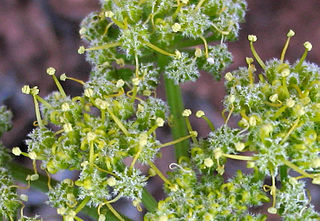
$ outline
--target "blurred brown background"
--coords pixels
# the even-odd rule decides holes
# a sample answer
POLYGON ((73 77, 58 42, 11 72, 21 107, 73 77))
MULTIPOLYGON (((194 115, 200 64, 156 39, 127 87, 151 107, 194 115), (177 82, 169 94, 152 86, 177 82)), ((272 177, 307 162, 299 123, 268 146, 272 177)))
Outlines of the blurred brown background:
MULTIPOLYGON (((14 114, 14 128, 4 136, 3 141, 8 147, 17 146, 22 146, 27 133, 32 129, 32 123, 35 118, 33 107, 32 98, 21 93, 21 88, 24 84, 39 85, 40 93, 43 97, 55 88, 52 80, 44 73, 47 67, 54 66, 59 73, 64 73, 86 81, 91 67, 86 63, 83 56, 76 54, 80 43, 78 32, 78 26, 82 19, 91 11, 98 10, 99 6, 98 0, 0 0, 0 103, 7 104, 14 114)), ((234 56, 234 61, 228 70, 232 70, 245 64, 245 57, 251 55, 247 38, 248 33, 258 35, 258 40, 255 44, 256 49, 264 61, 273 57, 279 57, 289 29, 293 29, 297 33, 291 41, 286 57, 289 61, 293 62, 301 56, 304 50, 303 43, 309 40, 313 45, 313 49, 306 59, 313 62, 319 62, 320 54, 320 0, 301 1, 297 0, 272 0, 266 1, 248 0, 248 10, 245 23, 241 25, 239 41, 228 44, 234 56)), ((209 74, 203 74, 197 83, 183 85, 185 103, 187 107, 193 110, 203 109, 218 127, 222 122, 220 114, 223 108, 221 101, 224 96, 224 89, 223 82, 215 82, 209 74)), ((73 94, 81 94, 81 86, 72 82, 66 82, 64 86, 67 92, 73 94)), ((198 120, 193 120, 195 129, 199 129, 201 136, 206 136, 208 129, 205 125, 200 124, 198 120)), ((319 188, 312 186, 313 192, 313 200, 319 211, 319 188)), ((163 162, 160 166, 164 171, 167 167, 167 162, 163 162)), ((164 98, 164 91, 160 89, 159 94, 164 98)), ((161 191, 161 187, 156 187, 153 191, 161 191)), ((60 220, 55 217, 49 220, 60 220)), ((164 140, 171 139, 164 136, 164 140)), ((167 132, 161 132, 166 136, 167 132)), ((276 216, 271 220, 277 220, 276 216)), ((168 158, 169 162, 174 159, 168 158)))

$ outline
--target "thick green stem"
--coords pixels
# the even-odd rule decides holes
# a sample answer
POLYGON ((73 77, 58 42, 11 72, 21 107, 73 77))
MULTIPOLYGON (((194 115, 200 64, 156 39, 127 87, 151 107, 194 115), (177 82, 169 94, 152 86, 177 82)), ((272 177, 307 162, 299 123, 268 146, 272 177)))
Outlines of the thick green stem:
POLYGON ((142 196, 142 202, 146 209, 150 212, 155 212, 157 209, 157 204, 158 204, 154 197, 145 189, 143 189, 142 196))
MULTIPOLYGON (((176 85, 173 80, 164 77, 165 81, 165 86, 166 92, 167 102, 169 106, 171 115, 172 123, 171 131, 173 139, 174 140, 184 137, 188 135, 188 133, 184 117, 182 115, 184 108, 180 86, 176 85)), ((175 152, 177 161, 181 157, 188 157, 189 141, 185 140, 175 144, 175 152)), ((164 56, 159 55, 158 63, 162 72, 163 72, 164 66, 168 63, 168 58, 164 56)))

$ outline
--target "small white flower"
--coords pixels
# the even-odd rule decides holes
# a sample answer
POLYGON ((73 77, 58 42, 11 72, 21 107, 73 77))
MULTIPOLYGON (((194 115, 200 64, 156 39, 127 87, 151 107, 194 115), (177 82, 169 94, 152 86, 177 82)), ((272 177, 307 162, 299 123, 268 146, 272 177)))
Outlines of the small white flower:
POLYGON ((26 94, 30 94, 30 89, 29 85, 24 85, 21 90, 22 90, 22 93, 26 94))
POLYGON ((63 103, 61 107, 62 109, 62 111, 69 111, 70 109, 70 107, 68 103, 63 103))
POLYGON ((37 156, 37 154, 36 153, 32 151, 32 152, 29 153, 29 158, 32 160, 36 160, 37 156))
POLYGON ((248 40, 251 42, 256 42, 257 41, 257 37, 254 35, 248 35, 248 40))
POLYGON ((94 139, 98 136, 93 132, 90 132, 87 134, 87 138, 88 142, 92 142, 90 141, 96 140, 94 139))
POLYGON ((78 50, 78 54, 84 54, 85 50, 86 50, 84 46, 80 46, 78 50))
POLYGON ((119 88, 123 87, 125 82, 121 79, 117 81, 116 86, 118 88, 119 88))
POLYGON ((281 71, 281 75, 282 77, 286 77, 290 75, 290 70, 287 68, 285 68, 285 69, 281 71))
POLYGON ((64 72, 61 76, 60 74, 60 79, 61 81, 65 81, 67 78, 66 74, 64 72))
POLYGON ((215 62, 214 58, 213 57, 209 57, 208 59, 207 57, 207 62, 210 64, 214 64, 215 62))
POLYGON ((133 78, 132 81, 133 85, 138 86, 140 82, 140 79, 138 78, 133 78))
POLYGON ((12 149, 12 153, 16 156, 20 156, 22 152, 21 151, 19 147, 15 147, 12 149))
POLYGON ((231 72, 227 72, 225 75, 225 79, 228 81, 232 81, 234 78, 231 72))
POLYGON ((156 123, 158 127, 162 127, 164 124, 164 120, 161 118, 157 118, 156 121, 156 123))
POLYGON ((72 125, 69 123, 67 123, 63 125, 63 128, 66 133, 68 133, 72 131, 73 131, 72 125))
POLYGON ((274 94, 270 96, 269 99, 271 102, 274 102, 278 100, 278 94, 274 94))
POLYGON ((204 161, 204 165, 209 168, 213 166, 214 163, 212 159, 210 158, 206 158, 204 161))
POLYGON ((107 18, 112 18, 114 15, 115 14, 111 11, 107 11, 106 10, 105 15, 107 18))
POLYGON ((206 114, 201 110, 198 110, 196 113, 196 117, 199 118, 200 118, 206 114))
POLYGON ((172 28, 173 32, 177 32, 181 30, 181 25, 178 23, 174 23, 176 24, 172 25, 172 28))
POLYGON ((46 71, 47 73, 47 74, 52 76, 53 75, 54 75, 56 71, 55 68, 51 67, 49 67, 49 69, 48 67, 46 71))
POLYGON ((185 109, 182 114, 182 116, 187 117, 189 117, 192 113, 190 109, 185 109))
POLYGON ((290 29, 288 33, 287 32, 287 37, 292 37, 296 34, 295 33, 294 31, 290 29))
POLYGON ((20 197, 21 200, 27 202, 28 200, 28 196, 25 194, 21 194, 20 197))
POLYGON ((295 105, 295 101, 291 98, 288 98, 286 101, 286 105, 290 108, 291 108, 295 105))
POLYGON ((240 152, 245 148, 245 144, 241 142, 237 142, 235 145, 236 150, 240 152))
POLYGON ((307 41, 307 42, 304 43, 304 47, 308 50, 306 51, 311 51, 312 49, 312 44, 311 43, 307 41))
POLYGON ((200 48, 196 48, 195 53, 196 58, 197 57, 201 57, 202 55, 202 50, 200 48))
POLYGON ((92 97, 94 93, 92 89, 90 88, 84 90, 84 94, 85 96, 90 98, 91 97, 92 97))

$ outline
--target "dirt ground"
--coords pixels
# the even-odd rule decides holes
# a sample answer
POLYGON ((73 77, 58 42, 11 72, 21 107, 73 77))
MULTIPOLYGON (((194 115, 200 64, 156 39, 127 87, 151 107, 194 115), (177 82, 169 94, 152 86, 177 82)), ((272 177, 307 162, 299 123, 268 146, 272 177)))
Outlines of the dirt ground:
MULTIPOLYGON (((84 57, 76 53, 80 43, 78 32, 78 26, 82 19, 90 12, 98 9, 99 5, 97 0, 0 0, 0 103, 7 104, 14 114, 14 128, 2 139, 8 147, 22 146, 27 133, 31 130, 34 117, 32 98, 21 93, 21 87, 25 84, 38 85, 40 89, 40 95, 44 96, 54 89, 53 81, 44 73, 48 66, 54 66, 60 73, 64 72, 79 79, 86 80, 91 67, 85 62, 84 57)), ((232 70, 240 66, 245 66, 245 57, 251 56, 247 37, 248 33, 257 35, 258 40, 255 44, 256 49, 261 57, 265 60, 274 57, 279 57, 289 29, 293 29, 296 34, 292 40, 286 56, 288 60, 292 62, 300 58, 304 50, 303 43, 309 40, 313 45, 313 50, 309 53, 307 60, 317 63, 320 59, 320 7, 319 0, 300 1, 296 0, 270 0, 266 1, 248 0, 248 10, 245 23, 241 25, 239 40, 228 44, 235 60, 228 70, 232 70)), ((204 73, 196 83, 183 85, 184 99, 187 107, 195 110, 204 109, 217 126, 223 122, 220 113, 223 109, 221 101, 225 95, 223 81, 215 82, 210 75, 204 73)), ((81 93, 81 86, 68 81, 64 86, 67 92, 73 94, 81 93)), ((200 134, 204 136, 209 132, 207 127, 194 120, 195 129, 200 130, 200 134)), ((318 205, 320 196, 318 187, 312 186, 314 204, 318 205)), ((165 170, 167 166, 166 161, 159 167, 165 170)), ((156 195, 162 187, 152 189, 156 195)), ((159 89, 159 95, 164 97, 163 89, 159 89)), ((270 220, 278 220, 278 217, 270 217, 270 220)), ((168 157, 169 161, 174 159, 168 157)), ((315 207, 319 210, 320 206, 315 207)), ((166 132, 162 133, 167 136, 166 132)))

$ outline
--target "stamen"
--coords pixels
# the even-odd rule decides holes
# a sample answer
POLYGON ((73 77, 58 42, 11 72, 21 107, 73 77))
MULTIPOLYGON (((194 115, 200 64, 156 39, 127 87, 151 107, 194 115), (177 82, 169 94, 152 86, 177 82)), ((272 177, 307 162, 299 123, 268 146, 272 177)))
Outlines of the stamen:
POLYGON ((36 117, 39 127, 42 128, 44 127, 41 117, 39 105, 38 101, 36 96, 38 95, 39 91, 38 87, 36 86, 31 89, 30 88, 28 85, 26 85, 22 88, 22 92, 26 94, 31 94, 33 97, 35 109, 36 117))
POLYGON ((144 42, 144 44, 145 44, 150 48, 156 51, 161 54, 172 57, 174 57, 177 55, 168 52, 154 45, 149 42, 144 42))
POLYGON ((90 200, 90 197, 88 196, 84 198, 84 199, 78 206, 74 211, 76 214, 80 212, 86 205, 90 200))
POLYGON ((135 54, 135 61, 136 65, 135 70, 135 75, 137 79, 139 76, 139 63, 137 54, 135 54))
POLYGON ((200 37, 204 44, 205 50, 205 55, 207 59, 209 58, 208 49, 208 45, 206 39, 201 35, 200 37))
POLYGON ((115 22, 110 22, 106 27, 104 32, 103 35, 106 35, 107 34, 109 29, 114 23, 115 22))
POLYGON ((84 49, 87 51, 97 50, 106 49, 107 49, 119 46, 121 46, 121 43, 117 42, 113 43, 110 43, 102 45, 89 48, 84 49))
POLYGON ((106 205, 111 212, 121 221, 125 221, 117 211, 112 207, 110 203, 106 203, 106 205))
POLYGON ((277 209, 275 208, 276 204, 276 190, 275 181, 275 177, 276 176, 272 175, 272 184, 271 188, 269 185, 270 193, 271 194, 273 198, 272 207, 269 207, 267 211, 271 214, 275 214, 277 213, 277 209))
POLYGON ((47 68, 47 74, 52 76, 53 79, 59 91, 63 97, 66 97, 66 95, 62 86, 59 81, 55 75, 56 70, 52 67, 48 67, 50 68, 47 68))
POLYGON ((236 155, 222 153, 222 156, 232 159, 238 160, 251 161, 258 160, 258 157, 254 156, 250 156, 236 155))
POLYGON ((313 179, 315 176, 314 174, 310 174, 301 169, 297 166, 289 161, 285 160, 282 162, 287 166, 299 173, 303 175, 305 177, 313 179))
POLYGON ((311 43, 307 41, 307 42, 304 43, 305 50, 299 62, 296 66, 295 68, 298 70, 300 69, 302 64, 306 57, 308 53, 308 52, 312 50, 312 45, 311 43))
MULTIPOLYGON (((185 109, 182 114, 183 117, 185 117, 185 120, 187 128, 189 132, 190 135, 193 131, 189 118, 189 117, 191 114, 191 110, 189 109, 185 109)), ((192 136, 191 138, 192 138, 193 143, 197 144, 198 142, 196 138, 197 137, 192 136)))
POLYGON ((280 143, 281 144, 283 144, 294 130, 295 130, 299 123, 300 119, 299 117, 294 123, 293 125, 285 136, 280 143))
POLYGON ((138 151, 134 157, 132 161, 130 166, 130 170, 132 171, 134 166, 140 155, 142 151, 144 146, 147 144, 148 140, 148 135, 146 133, 142 133, 139 137, 138 147, 138 151))
POLYGON ((51 183, 51 177, 48 171, 47 170, 46 168, 45 170, 44 170, 48 178, 48 180, 47 185, 49 190, 53 189, 52 188, 51 183))
POLYGON ((228 116, 225 121, 225 125, 227 125, 230 118, 233 112, 234 108, 233 104, 231 107, 230 113, 229 111, 228 116))
POLYGON ((169 146, 174 145, 185 140, 197 135, 196 131, 191 132, 193 133, 189 133, 191 134, 184 137, 182 137, 176 140, 169 142, 166 143, 155 147, 154 148, 158 149, 169 146))
POLYGON ((248 58, 247 56, 246 61, 248 65, 248 70, 249 78, 250 86, 252 87, 254 83, 254 79, 253 72, 256 70, 254 65, 251 63, 253 63, 253 59, 252 58, 248 58))
POLYGON ((286 52, 289 45, 289 44, 291 37, 293 37, 295 34, 296 33, 292 30, 290 30, 287 34, 287 39, 281 54, 280 61, 283 63, 285 55, 286 52))
POLYGON ((202 5, 205 1, 206 0, 200 0, 197 5, 195 9, 194 10, 194 11, 199 10, 202 5))
POLYGON ((106 108, 106 109, 114 121, 126 136, 129 136, 129 132, 128 131, 119 119, 120 118, 117 118, 107 105, 106 108))
POLYGON ((257 41, 257 37, 254 35, 248 35, 248 39, 250 43, 249 42, 251 50, 253 55, 261 67, 265 70, 265 66, 266 67, 264 63, 259 56, 256 51, 253 45, 253 42, 257 41))
POLYGON ((169 169, 172 170, 176 168, 178 168, 183 171, 188 173, 192 173, 192 170, 187 170, 185 169, 180 165, 176 163, 173 163, 169 164, 169 169))
POLYGON ((67 80, 66 79, 74 81, 83 85, 85 84, 84 81, 71 77, 66 76, 66 74, 64 73, 60 76, 60 80, 63 81, 67 80))
POLYGON ((155 165, 152 161, 149 160, 148 163, 150 166, 158 175, 164 182, 170 186, 174 186, 173 185, 163 174, 155 165))
POLYGON ((201 118, 205 120, 212 132, 215 131, 215 128, 213 124, 208 117, 206 117, 204 112, 200 110, 196 112, 196 116, 199 118, 201 118))

